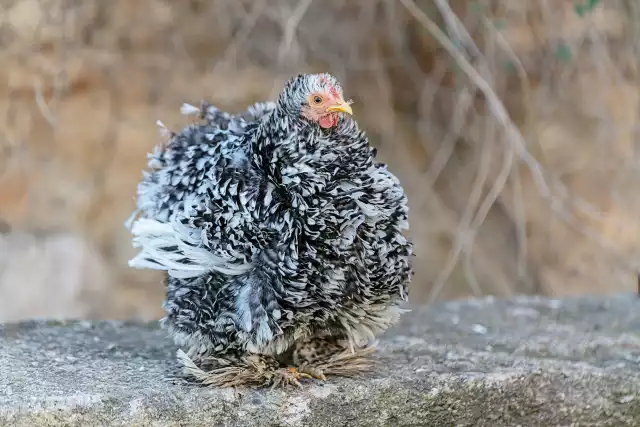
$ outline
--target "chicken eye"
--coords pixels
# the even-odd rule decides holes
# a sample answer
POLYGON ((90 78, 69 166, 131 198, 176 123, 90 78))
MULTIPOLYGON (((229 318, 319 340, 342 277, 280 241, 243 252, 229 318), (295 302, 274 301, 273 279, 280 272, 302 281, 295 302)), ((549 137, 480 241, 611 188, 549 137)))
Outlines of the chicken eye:
POLYGON ((322 103, 323 101, 322 97, 318 95, 314 95, 312 99, 314 104, 318 105, 322 103))

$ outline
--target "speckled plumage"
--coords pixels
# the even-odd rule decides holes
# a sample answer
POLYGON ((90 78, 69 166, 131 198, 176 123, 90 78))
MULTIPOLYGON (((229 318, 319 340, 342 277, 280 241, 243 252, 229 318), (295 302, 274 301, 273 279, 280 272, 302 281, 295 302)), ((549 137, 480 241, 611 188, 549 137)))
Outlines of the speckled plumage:
POLYGON ((156 147, 138 190, 138 210, 131 226, 134 244, 141 251, 130 263, 132 267, 165 270, 167 274, 166 316, 162 321, 178 345, 184 346, 194 361, 217 360, 224 364, 241 365, 252 354, 270 363, 301 364, 302 347, 317 338, 327 350, 326 339, 352 350, 366 345, 398 319, 412 273, 411 262, 412 245, 402 233, 408 228, 407 198, 396 177, 382 164, 375 161, 375 152, 353 118, 342 116, 337 126, 327 130, 300 115, 308 94, 315 89, 335 88, 342 97, 342 88, 332 75, 301 75, 291 79, 275 102, 257 104, 236 117, 202 103, 200 121, 171 136, 165 147, 156 147))

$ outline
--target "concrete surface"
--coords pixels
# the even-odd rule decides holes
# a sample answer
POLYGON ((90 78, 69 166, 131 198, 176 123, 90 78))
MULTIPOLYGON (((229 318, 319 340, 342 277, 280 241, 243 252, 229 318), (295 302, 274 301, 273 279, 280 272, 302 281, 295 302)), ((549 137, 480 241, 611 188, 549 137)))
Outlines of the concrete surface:
POLYGON ((0 330, 0 425, 21 426, 214 426, 242 427, 265 426, 590 426, 640 426, 640 300, 631 294, 612 297, 551 300, 530 297, 504 301, 489 299, 448 303, 412 311, 382 339, 378 356, 380 363, 377 372, 361 379, 334 379, 322 386, 308 384, 300 391, 213 390, 181 383, 170 376, 175 366, 175 348, 155 324, 108 322, 31 322, 3 325, 0 330))

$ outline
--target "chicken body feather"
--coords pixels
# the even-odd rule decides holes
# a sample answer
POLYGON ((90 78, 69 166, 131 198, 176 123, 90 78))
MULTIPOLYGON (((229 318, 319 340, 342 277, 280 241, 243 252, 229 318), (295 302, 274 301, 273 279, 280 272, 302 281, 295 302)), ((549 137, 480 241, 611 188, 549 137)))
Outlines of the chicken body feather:
POLYGON ((354 346, 362 346, 393 324, 402 312, 401 302, 406 301, 411 274, 412 243, 402 234, 408 227, 408 201, 398 180, 383 163, 375 161, 376 151, 353 119, 345 118, 334 129, 323 129, 294 116, 288 92, 303 84, 293 79, 276 103, 258 103, 235 117, 203 103, 200 123, 195 123, 172 135, 166 147, 157 147, 137 191, 139 217, 132 222, 133 243, 141 250, 129 264, 134 267, 167 271, 166 317, 162 321, 178 345, 186 346, 192 354, 261 354, 279 356, 290 350, 295 342, 317 335, 332 335, 354 346))

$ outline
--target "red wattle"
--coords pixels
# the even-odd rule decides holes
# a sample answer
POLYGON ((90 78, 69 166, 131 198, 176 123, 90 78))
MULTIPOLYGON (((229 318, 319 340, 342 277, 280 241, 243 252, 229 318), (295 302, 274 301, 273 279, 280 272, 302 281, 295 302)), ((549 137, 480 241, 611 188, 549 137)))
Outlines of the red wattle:
POLYGON ((325 129, 327 129, 337 125, 339 120, 337 115, 329 114, 324 116, 320 117, 319 122, 320 126, 325 129))

